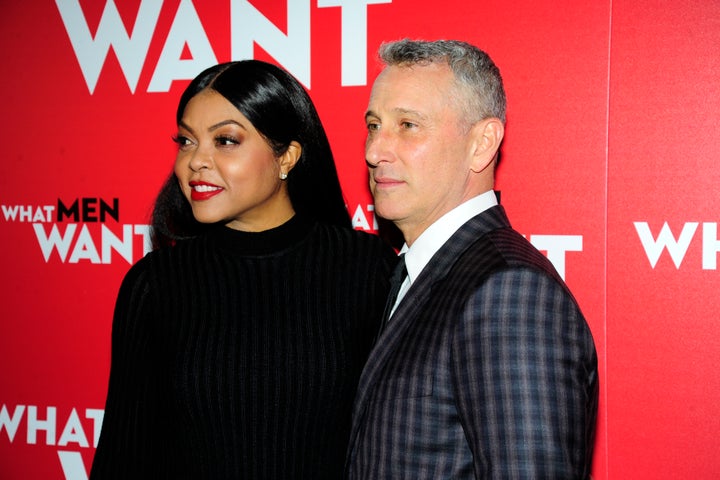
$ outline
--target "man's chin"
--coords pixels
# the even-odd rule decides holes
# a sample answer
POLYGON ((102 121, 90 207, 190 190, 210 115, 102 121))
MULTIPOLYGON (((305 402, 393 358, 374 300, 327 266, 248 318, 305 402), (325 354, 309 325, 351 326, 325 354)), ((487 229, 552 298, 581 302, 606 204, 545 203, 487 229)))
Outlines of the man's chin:
POLYGON ((402 217, 400 214, 398 207, 395 202, 390 202, 389 200, 385 200, 377 201, 376 199, 374 206, 374 212, 376 216, 381 218, 387 221, 394 222, 402 217))

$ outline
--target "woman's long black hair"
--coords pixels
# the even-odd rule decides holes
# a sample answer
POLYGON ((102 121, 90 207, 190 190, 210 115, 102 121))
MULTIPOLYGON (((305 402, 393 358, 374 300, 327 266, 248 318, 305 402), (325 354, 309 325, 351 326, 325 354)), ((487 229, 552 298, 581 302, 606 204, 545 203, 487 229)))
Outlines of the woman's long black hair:
MULTIPOLYGON (((205 89, 212 89, 227 99, 248 119, 269 144, 277 156, 284 154, 293 140, 302 145, 302 154, 286 180, 290 199, 296 213, 323 222, 351 228, 351 221, 346 208, 333 157, 325 131, 312 101, 302 85, 286 71, 272 64, 256 60, 245 60, 216 65, 205 70, 192 81, 181 96, 175 118, 179 125, 189 100, 205 89)), ((153 248, 170 245, 178 240, 196 236, 212 226, 195 221, 190 205, 182 193, 175 175, 171 174, 166 181, 156 199, 152 215, 152 238, 153 248)))

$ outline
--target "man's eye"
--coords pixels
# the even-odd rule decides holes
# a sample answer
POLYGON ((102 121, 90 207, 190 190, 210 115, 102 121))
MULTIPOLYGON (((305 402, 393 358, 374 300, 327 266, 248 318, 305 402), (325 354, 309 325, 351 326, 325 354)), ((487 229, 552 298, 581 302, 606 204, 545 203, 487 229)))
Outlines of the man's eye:
POLYGON ((367 126, 368 131, 375 131, 379 129, 380 127, 381 126, 377 123, 373 123, 367 123, 367 126))
POLYGON ((411 129, 417 127, 417 124, 407 121, 403 121, 405 122, 401 122, 401 126, 405 129, 411 129))

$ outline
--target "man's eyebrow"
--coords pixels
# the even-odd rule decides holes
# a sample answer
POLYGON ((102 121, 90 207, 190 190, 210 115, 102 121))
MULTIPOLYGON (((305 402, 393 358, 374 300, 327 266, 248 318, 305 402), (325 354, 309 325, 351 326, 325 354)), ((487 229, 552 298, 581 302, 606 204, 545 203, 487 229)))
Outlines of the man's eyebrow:
MULTIPOLYGON (((423 119, 427 118, 427 116, 419 111, 411 109, 397 107, 393 109, 392 108, 391 112, 398 115, 411 115, 423 119)), ((368 110, 365 114, 365 118, 372 117, 380 118, 378 114, 371 110, 368 110)))
POLYGON ((369 117, 376 117, 377 119, 378 115, 376 113, 371 110, 367 110, 364 117, 366 119, 369 117))

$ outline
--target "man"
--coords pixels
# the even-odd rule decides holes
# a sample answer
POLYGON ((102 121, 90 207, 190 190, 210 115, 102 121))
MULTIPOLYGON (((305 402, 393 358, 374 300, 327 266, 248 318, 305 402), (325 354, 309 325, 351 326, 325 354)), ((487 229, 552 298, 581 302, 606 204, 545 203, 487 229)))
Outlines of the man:
POLYGON ((549 261, 512 228, 494 193, 494 169, 504 132, 505 96, 499 71, 487 55, 472 45, 456 41, 402 41, 381 46, 380 55, 386 66, 374 83, 366 116, 367 127, 366 156, 376 213, 397 225, 406 240, 401 252, 407 271, 395 308, 365 367, 356 398, 347 469, 349 479, 585 479, 590 475, 598 397, 597 359, 592 336, 578 305, 549 261))

